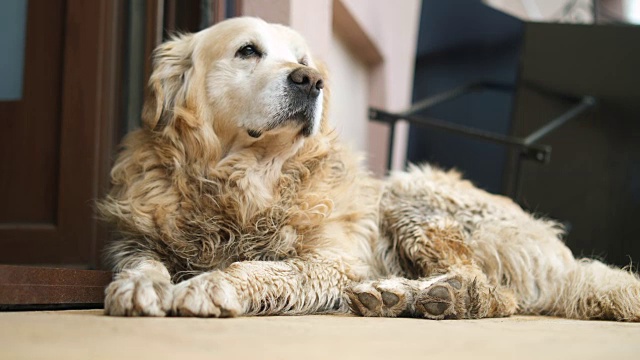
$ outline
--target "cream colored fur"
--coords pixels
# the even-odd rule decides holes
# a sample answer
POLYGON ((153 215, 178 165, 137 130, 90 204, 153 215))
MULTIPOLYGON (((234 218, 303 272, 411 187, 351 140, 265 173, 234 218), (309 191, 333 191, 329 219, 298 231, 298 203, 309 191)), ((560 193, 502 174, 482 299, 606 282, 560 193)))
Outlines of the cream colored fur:
POLYGON ((328 87, 317 86, 320 94, 294 98, 288 75, 298 69, 327 83, 326 73, 313 60, 303 39, 290 29, 249 17, 229 20, 195 34, 180 36, 160 46, 155 53, 149 94, 143 114, 144 127, 127 135, 112 171, 112 192, 98 205, 102 215, 117 228, 118 238, 109 248, 108 257, 118 275, 106 290, 105 313, 112 315, 230 316, 280 314, 303 314, 352 311, 365 316, 410 316, 434 319, 506 316, 515 313, 557 315, 580 319, 640 320, 640 282, 636 275, 592 261, 575 259, 561 241, 562 229, 555 223, 529 215, 508 199, 479 190, 453 172, 444 172, 428 166, 416 167, 382 182, 371 177, 353 154, 341 146, 327 121, 328 87), (259 51, 256 55, 246 48, 249 44, 259 51))

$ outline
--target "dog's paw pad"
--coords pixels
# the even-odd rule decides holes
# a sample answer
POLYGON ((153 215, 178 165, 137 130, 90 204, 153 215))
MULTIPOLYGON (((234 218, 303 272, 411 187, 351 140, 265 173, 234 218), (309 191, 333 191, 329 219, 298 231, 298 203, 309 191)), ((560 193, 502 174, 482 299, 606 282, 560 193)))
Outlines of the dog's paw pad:
POLYGON ((400 297, 397 295, 393 293, 387 291, 383 291, 381 295, 383 302, 386 307, 392 307, 400 302, 400 297))
POLYGON ((350 301, 349 303, 351 308, 355 313, 363 316, 394 317, 398 316, 407 310, 408 302, 407 298, 412 298, 412 292, 401 279, 387 279, 378 281, 371 281, 358 284, 346 291, 350 301))
POLYGON ((444 302, 450 302, 451 300, 451 295, 448 289, 443 286, 433 286, 426 294, 435 299, 438 299, 444 302))
POLYGON ((377 311, 381 304, 380 300, 374 295, 369 293, 364 292, 358 294, 358 298, 361 304, 365 306, 368 309, 372 311, 377 311))
POLYGON ((428 302, 430 303, 422 304, 422 306, 427 314, 428 313, 433 316, 439 316, 443 314, 446 310, 450 308, 451 304, 447 303, 439 302, 428 302))
POLYGON ((462 288, 462 284, 461 281, 455 278, 453 278, 445 281, 455 289, 455 290, 459 290, 462 288))
POLYGON ((456 278, 441 279, 423 289, 417 297, 415 307, 418 314, 424 317, 432 319, 457 318, 456 301, 464 298, 462 291, 462 282, 456 278))
POLYGON ((349 288, 345 292, 348 297, 351 310, 355 313, 362 316, 380 316, 380 306, 383 302, 378 298, 379 294, 373 286, 373 282, 364 282, 366 283, 361 283, 349 288))

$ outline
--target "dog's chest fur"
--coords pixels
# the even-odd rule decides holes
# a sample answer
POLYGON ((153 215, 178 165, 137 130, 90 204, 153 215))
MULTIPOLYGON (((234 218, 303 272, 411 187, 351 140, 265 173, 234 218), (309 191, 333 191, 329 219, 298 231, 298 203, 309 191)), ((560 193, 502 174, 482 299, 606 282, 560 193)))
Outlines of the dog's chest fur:
POLYGON ((169 212, 165 214, 173 225, 165 228, 169 233, 165 233, 168 257, 173 258, 176 272, 202 271, 217 268, 223 268, 236 261, 257 260, 278 260, 303 255, 311 241, 320 234, 323 224, 331 218, 335 204, 330 198, 332 189, 339 185, 350 184, 346 177, 353 176, 337 156, 330 151, 320 155, 278 163, 257 161, 239 156, 219 164, 205 181, 192 178, 185 181, 188 185, 181 189, 179 196, 182 200, 175 212, 169 212))
POLYGON ((368 247, 377 237, 379 183, 369 179, 355 157, 347 155, 328 135, 320 140, 309 140, 291 157, 279 163, 244 156, 226 157, 209 167, 175 167, 175 158, 180 155, 172 148, 150 140, 143 131, 131 133, 112 173, 113 187, 109 196, 99 204, 102 215, 116 226, 122 236, 109 247, 108 257, 116 270, 127 265, 127 254, 134 251, 163 262, 177 279, 214 269, 221 269, 236 261, 253 260, 278 260, 309 255, 328 248, 341 252, 352 251, 351 247, 368 247), (340 230, 339 236, 327 229, 340 230))

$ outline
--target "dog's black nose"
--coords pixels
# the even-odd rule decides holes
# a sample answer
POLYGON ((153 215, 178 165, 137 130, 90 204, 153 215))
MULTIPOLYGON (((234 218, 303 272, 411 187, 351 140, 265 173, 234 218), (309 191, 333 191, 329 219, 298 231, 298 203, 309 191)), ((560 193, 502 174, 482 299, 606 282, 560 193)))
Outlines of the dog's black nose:
POLYGON ((290 73, 288 78, 291 85, 297 87, 306 94, 313 97, 318 96, 319 92, 324 86, 322 76, 316 70, 306 67, 299 67, 290 73))

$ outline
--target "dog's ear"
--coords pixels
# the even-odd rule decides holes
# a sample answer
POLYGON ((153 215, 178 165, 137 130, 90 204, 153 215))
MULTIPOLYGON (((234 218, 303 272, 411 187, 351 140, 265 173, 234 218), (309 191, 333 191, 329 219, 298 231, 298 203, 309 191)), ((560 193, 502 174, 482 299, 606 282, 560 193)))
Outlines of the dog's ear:
POLYGON ((153 55, 153 71, 148 82, 148 94, 143 107, 142 116, 143 123, 148 129, 159 131, 172 122, 176 108, 185 104, 189 79, 193 68, 192 58, 194 47, 194 39, 192 34, 177 36, 157 47, 153 55))

